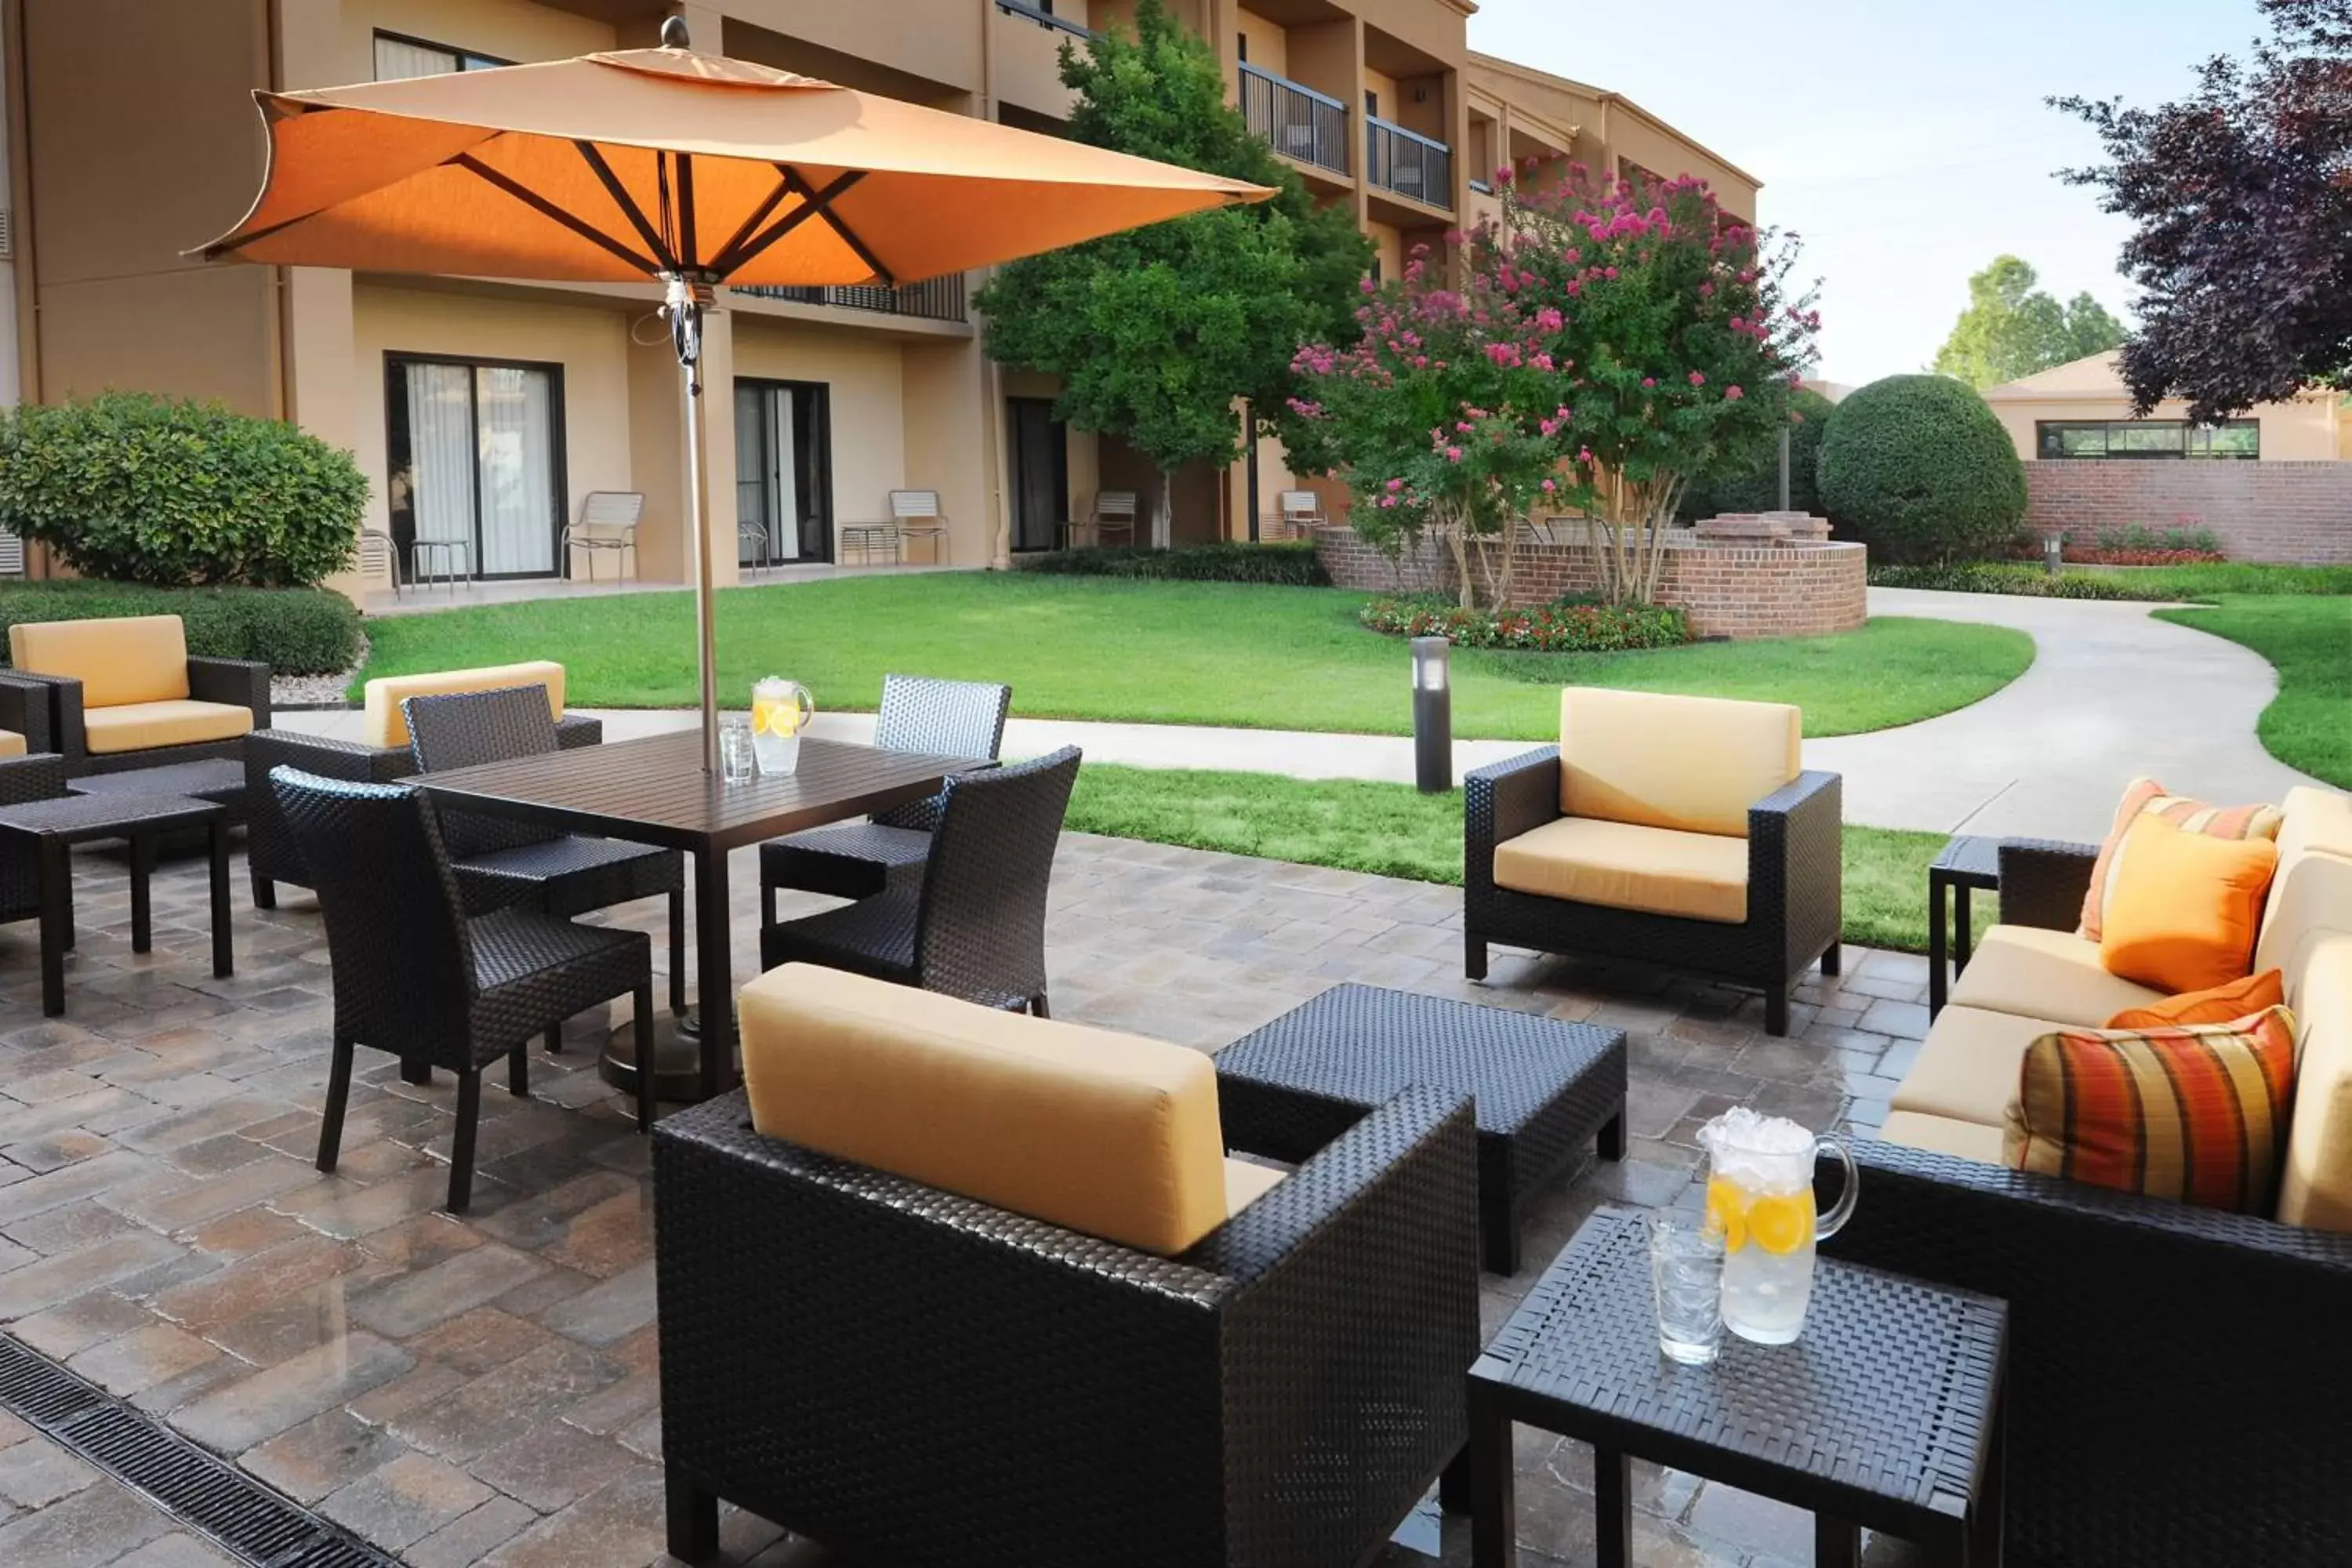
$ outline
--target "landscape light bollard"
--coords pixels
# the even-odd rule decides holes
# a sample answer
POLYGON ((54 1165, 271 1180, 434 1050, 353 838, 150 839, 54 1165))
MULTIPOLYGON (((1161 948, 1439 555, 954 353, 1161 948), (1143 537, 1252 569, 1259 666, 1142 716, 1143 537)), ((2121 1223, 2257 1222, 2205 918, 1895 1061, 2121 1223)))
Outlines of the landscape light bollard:
POLYGON ((2059 534, 2043 539, 2043 556, 2046 572, 2056 575, 2061 570, 2063 563, 2063 537, 2059 534))
POLYGON ((1445 793, 1453 787, 1449 667, 1450 643, 1441 636, 1412 638, 1414 742, 1417 786, 1422 793, 1445 793))

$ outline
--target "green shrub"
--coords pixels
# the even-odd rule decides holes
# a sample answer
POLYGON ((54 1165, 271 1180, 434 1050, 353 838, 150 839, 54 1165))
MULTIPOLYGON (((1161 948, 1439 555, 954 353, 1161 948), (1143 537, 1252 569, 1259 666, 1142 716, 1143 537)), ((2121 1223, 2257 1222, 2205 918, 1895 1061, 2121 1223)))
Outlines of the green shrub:
POLYGON ((1016 556, 1018 569, 1050 575, 1097 576, 1150 580, 1247 583, 1297 586, 1328 586, 1330 582, 1310 543, 1248 543, 1229 542, 1163 551, 1142 548, 1088 548, 1016 556))
POLYGON ((2027 508, 2023 467, 2005 429, 1979 394, 1956 379, 1923 374, 1892 376, 1863 387, 1837 405, 1822 441, 1817 467, 1821 500, 1843 531, 1869 545, 1874 560, 1890 563, 1965 559, 1993 553, 2016 536, 2027 508))
POLYGON ((286 423, 237 415, 222 405, 172 400, 143 394, 106 394, 86 403, 23 405, 0 419, 0 526, 48 546, 85 577, 161 585, 231 584, 272 587, 313 585, 350 563, 368 486, 352 456, 286 423))
MULTIPOLYGON (((1727 514, 1760 512, 1779 509, 1780 446, 1776 434, 1758 450, 1753 464, 1744 473, 1708 483, 1694 484, 1678 509, 1679 521, 1692 522, 1727 514)), ((1790 510, 1814 515, 1823 515, 1817 479, 1818 456, 1834 405, 1818 393, 1801 388, 1790 395, 1790 410, 1801 417, 1790 431, 1790 510)))
POLYGON ((90 580, 59 580, 0 586, 0 662, 5 662, 6 628, 16 623, 173 614, 182 616, 191 656, 257 659, 269 664, 274 673, 290 675, 335 674, 352 668, 358 660, 362 643, 359 611, 340 595, 320 589, 161 588, 90 580))
POLYGON ((2187 552, 2219 556, 2222 551, 2217 535, 2210 528, 2158 528, 2137 523, 2119 527, 2110 526, 2098 529, 2094 538, 2097 550, 2112 552, 2187 552))
POLYGON ((1874 586, 2076 599, 2117 600, 2164 598, 2169 595, 2137 591, 2126 578, 2083 572, 2049 573, 2044 567, 2016 563, 1962 563, 1917 564, 1872 564, 1867 580, 1874 586))
POLYGON ((1496 611, 1465 608, 1443 598, 1424 595, 1400 599, 1376 598, 1360 612, 1360 624, 1380 633, 1407 637, 1443 636, 1455 647, 1549 652, 1610 652, 1677 646, 1692 640, 1686 618, 1680 608, 1642 605, 1612 605, 1568 599, 1535 608, 1496 611))

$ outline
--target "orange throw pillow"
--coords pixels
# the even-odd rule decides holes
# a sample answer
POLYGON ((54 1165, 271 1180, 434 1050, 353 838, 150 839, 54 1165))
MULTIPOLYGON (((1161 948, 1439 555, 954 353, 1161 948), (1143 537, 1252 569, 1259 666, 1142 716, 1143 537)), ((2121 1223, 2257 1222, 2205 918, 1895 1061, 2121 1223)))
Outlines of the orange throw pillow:
POLYGON ((2102 940, 2104 913, 2111 894, 2116 853, 2128 828, 2144 814, 2159 816, 2190 832, 2225 839, 2276 838, 2283 819, 2280 810, 2266 804, 2220 808, 2192 798, 2168 795, 2156 780, 2141 776, 2128 784, 2097 856, 2081 912, 2077 934, 2094 942, 2102 940))
POLYGON ((2149 1006, 2126 1009, 2109 1019, 2105 1027, 2111 1030, 2135 1030, 2230 1023, 2284 1004, 2282 972, 2274 968, 2223 984, 2175 995, 2149 1006))
POLYGON ((2294 1067, 2294 1019, 2284 1005, 2230 1024, 2138 1031, 2062 1030, 2040 1037, 2026 1049, 2017 1097, 2006 1109, 2003 1161, 2012 1168, 2204 1206, 2267 1215, 2273 1210, 2291 1117, 2294 1067))
POLYGON ((2267 839, 2229 840, 2187 832, 2161 816, 2143 815, 2127 830, 2119 851, 2100 943, 2102 963, 2110 973, 2172 994, 2210 988, 2242 978, 2249 973, 2263 906, 2277 861, 2276 845, 2267 839))

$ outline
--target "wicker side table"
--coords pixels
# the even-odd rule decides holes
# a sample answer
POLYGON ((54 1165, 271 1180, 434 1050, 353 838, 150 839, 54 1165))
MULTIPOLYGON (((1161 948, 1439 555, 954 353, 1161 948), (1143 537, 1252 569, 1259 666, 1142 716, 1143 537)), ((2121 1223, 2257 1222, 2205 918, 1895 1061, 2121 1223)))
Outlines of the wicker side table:
POLYGON ((1974 836, 1954 836, 1928 866, 1929 955, 1929 1007, 1931 1018, 1942 1009, 1948 996, 1950 977, 1969 961, 1971 937, 1969 900, 1971 889, 1998 891, 2000 886, 1999 839, 1974 836), (1948 946, 1945 893, 1951 891, 1955 942, 1948 946))
POLYGON ((1626 1047, 1623 1032, 1387 989, 1347 984, 1334 987, 1222 1049, 1215 1057, 1223 1128, 1233 1147, 1289 1162, 1302 1162, 1394 1095, 1417 1084, 1471 1094, 1475 1101, 1483 1266, 1507 1276, 1519 1268, 1519 1216, 1528 1197, 1557 1178, 1595 1141, 1603 1158, 1623 1158, 1626 1047))
POLYGON ((65 1012, 63 960, 71 942, 71 846, 79 843, 121 837, 131 844, 132 950, 142 953, 151 951, 150 879, 158 836, 169 830, 203 826, 209 833, 210 906, 215 975, 233 973, 232 933, 228 902, 227 807, 215 802, 184 797, 114 794, 68 796, 0 807, 0 832, 23 836, 34 844, 39 861, 41 968, 44 1015, 54 1017, 65 1012))
POLYGON ((1600 1568, 1624 1568, 1631 1557, 1630 1458, 1637 1457, 1814 1510, 1817 1565, 1854 1568, 1863 1525, 1913 1542, 1940 1561, 1976 1568, 2000 1562, 2001 1395, 2008 1310, 2002 1302, 1878 1270, 1820 1260, 1803 1336, 1790 1346, 1759 1347, 1727 1334, 1721 1357, 1710 1367, 1678 1366, 1660 1354, 1643 1217, 1612 1207, 1598 1211, 1537 1284, 1468 1373, 1471 1438, 1466 1456, 1475 1568, 1511 1568, 1517 1561, 1513 1516, 1512 1422, 1525 1422, 1593 1446, 1600 1568))
POLYGON ((230 823, 243 823, 247 787, 247 771, 241 760, 215 758, 153 767, 92 774, 66 781, 70 795, 115 796, 132 795, 187 797, 216 803, 226 808, 230 823))

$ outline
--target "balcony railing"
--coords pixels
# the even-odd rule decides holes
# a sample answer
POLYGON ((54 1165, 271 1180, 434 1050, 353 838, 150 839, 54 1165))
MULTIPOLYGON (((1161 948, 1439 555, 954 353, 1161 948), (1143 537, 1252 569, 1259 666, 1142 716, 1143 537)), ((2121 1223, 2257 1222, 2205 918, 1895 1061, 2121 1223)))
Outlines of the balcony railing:
POLYGON ((1091 40, 1096 35, 1086 26, 1054 16, 1050 10, 1025 0, 995 0, 997 9, 1005 14, 1031 21, 1042 27, 1065 33, 1082 40, 1091 40))
POLYGON ((1239 65, 1241 107, 1249 129, 1287 157, 1344 175, 1349 172, 1347 154, 1347 107, 1343 102, 1244 61, 1239 65))
POLYGON ((812 287, 740 287, 737 291, 749 296, 809 304, 835 306, 939 321, 961 322, 967 321, 965 277, 961 273, 895 288, 874 285, 812 287))
POLYGON ((1438 208, 1453 207, 1450 147, 1391 121, 1367 117, 1367 169, 1372 185, 1438 208))

